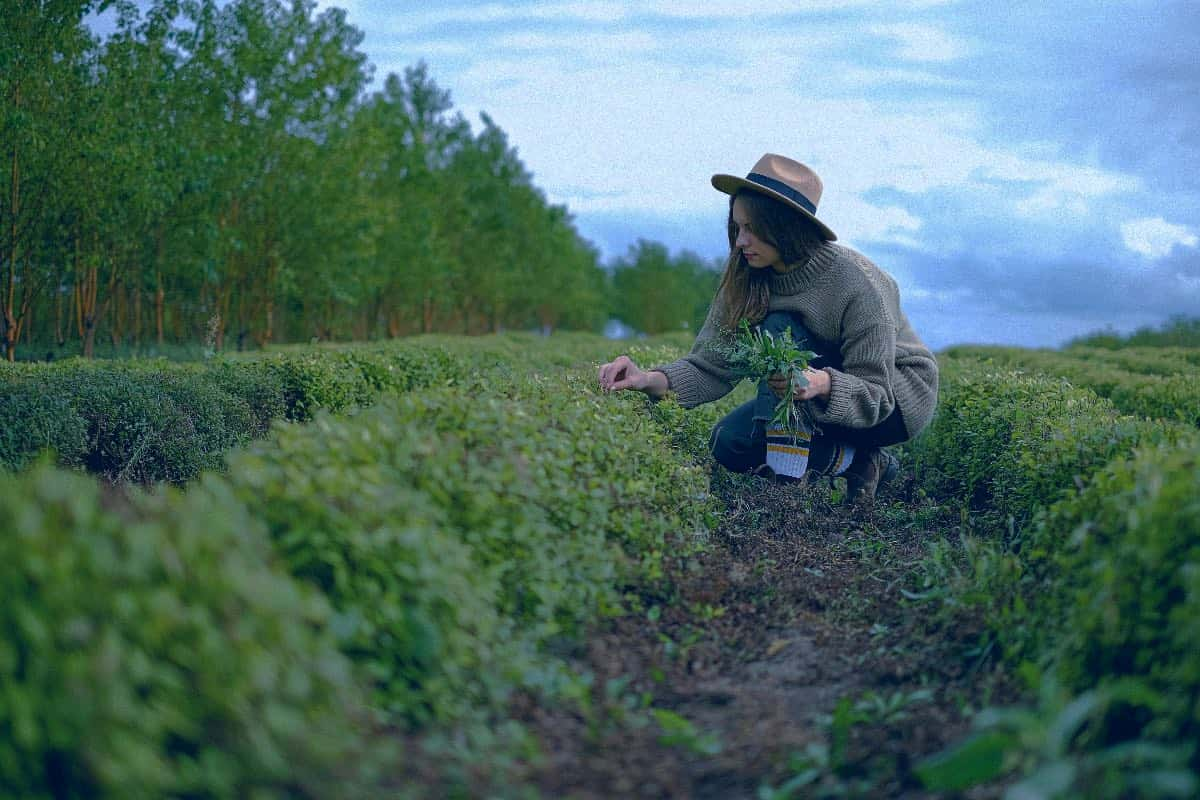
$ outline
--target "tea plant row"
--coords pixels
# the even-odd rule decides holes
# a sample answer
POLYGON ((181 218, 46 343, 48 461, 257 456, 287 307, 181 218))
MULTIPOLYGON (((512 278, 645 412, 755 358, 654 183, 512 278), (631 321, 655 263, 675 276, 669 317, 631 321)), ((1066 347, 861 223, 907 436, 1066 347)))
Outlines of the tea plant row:
POLYGON ((1028 773, 1021 786, 1042 796, 1135 797, 1192 796, 1200 769, 1200 660, 1196 655, 1200 601, 1200 437, 1191 425, 1126 415, 1110 401, 1072 383, 1085 371, 1072 372, 1072 381, 997 367, 994 359, 945 358, 939 412, 930 430, 908 448, 909 461, 927 495, 962 509, 965 531, 960 542, 934 542, 910 595, 933 612, 931 625, 947 629, 982 618, 985 630, 976 652, 995 654, 1042 699, 1033 712, 991 711, 979 717, 980 731, 960 747, 925 766, 924 775, 934 788, 955 789, 1019 768, 1028 773))
MULTIPOLYGON (((0 475, 0 503, 11 521, 0 540, 0 583, 8 600, 0 611, 6 638, 0 646, 0 728, 0 782, 19 796, 347 796, 421 770, 422 754, 402 749, 406 731, 499 731, 519 744, 520 729, 502 727, 507 704, 518 691, 568 699, 585 690, 559 655, 585 625, 600 616, 669 596, 663 564, 703 548, 713 512, 706 471, 673 445, 664 423, 680 410, 648 413, 641 395, 598 395, 593 367, 532 373, 504 368, 503 352, 449 355, 492 367, 439 374, 419 391, 377 396, 374 405, 337 416, 322 408, 305 424, 277 422, 270 436, 231 453, 224 474, 204 472, 183 491, 169 486, 123 491, 44 461, 19 474, 0 475)), ((536 363, 537 348, 519 342, 512 353, 536 363)), ((643 359, 670 357, 677 349, 641 349, 643 359)))
POLYGON ((384 344, 334 347, 289 347, 243 357, 232 356, 191 363, 174 363, 163 360, 105 361, 70 360, 51 364, 0 364, 0 468, 18 469, 46 448, 54 450, 61 466, 81 467, 112 480, 145 483, 160 481, 184 483, 206 469, 219 468, 224 451, 264 435, 273 420, 305 421, 320 409, 336 412, 372 404, 380 397, 429 386, 449 384, 500 366, 519 371, 575 364, 605 355, 612 344, 598 336, 561 334, 549 339, 524 334, 473 340, 433 336, 384 344))
POLYGON ((997 367, 1059 376, 1111 400, 1115 407, 1126 413, 1156 419, 1173 420, 1200 427, 1200 363, 1200 350, 1192 348, 1130 348, 1122 350, 1077 347, 1061 351, 972 346, 951 348, 943 355, 948 358, 967 357, 983 359, 997 367))

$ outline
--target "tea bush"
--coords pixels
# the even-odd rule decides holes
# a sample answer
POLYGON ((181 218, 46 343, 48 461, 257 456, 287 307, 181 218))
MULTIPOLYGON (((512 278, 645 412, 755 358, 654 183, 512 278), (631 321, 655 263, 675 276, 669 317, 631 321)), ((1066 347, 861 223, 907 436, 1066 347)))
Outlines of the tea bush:
POLYGON ((0 364, 0 392, 6 414, 0 415, 0 469, 17 470, 46 448, 57 453, 61 465, 84 467, 111 480, 184 483, 206 469, 218 469, 228 448, 265 435, 273 420, 305 421, 322 409, 338 413, 374 403, 381 396, 467 380, 484 373, 522 374, 608 360, 617 350, 644 348, 661 353, 678 351, 677 337, 662 337, 628 346, 589 334, 557 334, 548 338, 525 333, 476 338, 431 336, 385 343, 314 347, 289 346, 270 351, 224 356, 203 362, 174 364, 163 359, 124 361, 86 361, 74 359, 47 364, 0 364))
POLYGON ((652 591, 667 553, 681 553, 702 543, 710 507, 704 471, 681 461, 638 397, 598 396, 594 377, 583 372, 546 378, 480 379, 473 383, 398 396, 344 419, 322 414, 310 426, 280 426, 273 437, 231 457, 229 477, 242 501, 267 523, 293 573, 323 588, 338 611, 344 651, 366 666, 379 695, 379 705, 413 725, 452 718, 502 700, 512 688, 535 681, 553 667, 538 655, 553 638, 577 632, 582 624, 620 607, 627 586, 652 591))
POLYGON ((1039 508, 1055 501, 1114 457, 1128 455, 1134 447, 1182 435, 1180 429, 1119 414, 1110 402, 1058 378, 1012 371, 992 371, 988 366, 960 362, 944 372, 937 414, 927 431, 906 449, 911 464, 930 495, 945 499, 955 498, 976 514, 975 522, 993 533, 1022 530, 1039 508))
POLYGON ((1043 651, 1051 652, 1062 685, 1080 692, 1099 683, 1132 678, 1158 695, 1157 714, 1147 725, 1157 739, 1190 740, 1194 747, 1200 734, 1200 650, 1200 538, 1200 441, 1190 445, 1146 448, 1130 459, 1118 459, 1097 474, 1085 490, 1053 507, 1039 528, 1036 539, 1052 563, 1046 570, 1052 582, 1037 613, 1048 622, 1062 620, 1042 644, 1043 651))
POLYGON ((0 783, 10 797, 290 797, 334 792, 332 781, 354 780, 357 746, 353 713, 361 704, 347 663, 325 631, 330 616, 325 601, 277 568, 264 530, 218 481, 204 480, 185 495, 173 490, 150 495, 133 493, 128 500, 104 496, 95 480, 41 465, 20 476, 0 476, 0 506, 5 510, 0 535, 0 629, 0 731, 0 783))
POLYGON ((1193 348, 1141 348, 1125 351, 1096 348, 1074 348, 1064 351, 1035 350, 1007 347, 964 346, 947 349, 943 360, 984 360, 999 368, 1015 368, 1065 378, 1078 387, 1089 389, 1113 402, 1114 406, 1125 413, 1156 419, 1171 420, 1200 427, 1200 395, 1194 388, 1200 384, 1200 351, 1193 348))
MULTIPOLYGON (((1184 766, 1200 770, 1200 733, 1195 698, 1200 695, 1200 663, 1193 654, 1197 608, 1198 507, 1194 499, 1200 438, 1190 426, 1123 416, 1107 401, 1054 377, 996 370, 994 362, 962 357, 945 359, 939 411, 928 431, 910 446, 910 454, 928 494, 962 503, 979 538, 966 536, 956 558, 944 546, 933 545, 915 596, 940 602, 940 612, 928 618, 948 627, 963 615, 982 618, 996 653, 1027 677, 1079 694, 1063 708, 1087 708, 1085 735, 1076 728, 1054 753, 1033 754, 1034 782, 1047 770, 1066 776, 1061 792, 1114 797, 1162 796, 1138 788, 1168 781, 1177 786, 1200 786, 1184 766)), ((969 768, 970 743, 928 768, 943 781, 957 768, 969 768)), ((1033 734, 988 733, 1019 749, 1033 734)), ((1025 719, 1015 712, 996 718, 1025 719)))
POLYGON ((80 466, 87 451, 87 426, 82 417, 75 413, 68 398, 57 395, 47 395, 43 386, 33 382, 13 382, 0 385, 0 421, 8 421, 8 425, 0 422, 0 468, 20 469, 45 450, 52 450, 63 466, 80 466))

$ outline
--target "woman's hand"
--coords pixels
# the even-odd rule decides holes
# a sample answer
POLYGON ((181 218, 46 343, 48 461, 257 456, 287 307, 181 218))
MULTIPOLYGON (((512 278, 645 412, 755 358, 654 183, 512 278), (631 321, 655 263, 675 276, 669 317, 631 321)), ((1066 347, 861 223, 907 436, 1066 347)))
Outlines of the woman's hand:
POLYGON ((601 366, 599 370, 599 382, 602 389, 608 391, 631 389, 642 391, 654 397, 662 397, 668 390, 666 374, 656 371, 643 371, 627 356, 621 355, 613 361, 601 366))
MULTIPOLYGON (((793 396, 795 400, 800 401, 808 400, 820 397, 828 397, 830 393, 830 375, 822 370, 805 369, 802 374, 808 381, 808 385, 795 388, 793 396)), ((783 398, 787 392, 789 384, 787 377, 779 373, 775 373, 768 377, 768 384, 774 394, 779 398, 783 398)))

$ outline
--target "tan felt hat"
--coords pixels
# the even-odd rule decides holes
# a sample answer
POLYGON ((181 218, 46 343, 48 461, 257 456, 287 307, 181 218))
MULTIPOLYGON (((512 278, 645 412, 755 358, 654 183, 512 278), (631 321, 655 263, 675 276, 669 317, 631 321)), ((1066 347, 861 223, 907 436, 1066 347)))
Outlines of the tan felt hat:
POLYGON ((713 174, 711 181, 713 186, 721 192, 732 195, 741 189, 749 189, 777 199, 794 208, 810 220, 818 227, 825 238, 831 241, 837 239, 836 234, 816 217, 817 205, 821 197, 823 185, 816 173, 806 165, 783 156, 768 153, 762 156, 745 178, 724 174, 713 174))

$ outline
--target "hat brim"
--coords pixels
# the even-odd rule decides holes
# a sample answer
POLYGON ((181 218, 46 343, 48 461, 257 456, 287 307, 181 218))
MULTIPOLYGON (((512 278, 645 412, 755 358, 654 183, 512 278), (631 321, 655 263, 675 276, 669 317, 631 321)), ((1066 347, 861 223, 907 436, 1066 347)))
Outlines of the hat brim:
POLYGON ((717 174, 712 176, 711 183, 719 191, 731 195, 742 189, 747 189, 773 198, 794 209, 813 223, 827 240, 832 241, 837 240, 837 235, 813 214, 791 199, 779 193, 761 185, 738 176, 726 174, 717 174))

